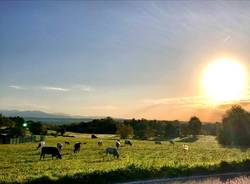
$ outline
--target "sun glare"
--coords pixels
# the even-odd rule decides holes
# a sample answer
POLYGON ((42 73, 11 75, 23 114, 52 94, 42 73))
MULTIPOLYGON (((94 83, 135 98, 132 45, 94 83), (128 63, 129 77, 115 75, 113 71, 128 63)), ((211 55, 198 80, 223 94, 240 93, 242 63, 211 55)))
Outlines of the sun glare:
POLYGON ((246 89, 247 85, 247 73, 244 66, 239 62, 235 60, 229 59, 218 59, 209 64, 206 68, 203 74, 203 78, 202 82, 203 88, 206 94, 213 103, 222 103, 228 101, 238 100, 242 98, 246 89))

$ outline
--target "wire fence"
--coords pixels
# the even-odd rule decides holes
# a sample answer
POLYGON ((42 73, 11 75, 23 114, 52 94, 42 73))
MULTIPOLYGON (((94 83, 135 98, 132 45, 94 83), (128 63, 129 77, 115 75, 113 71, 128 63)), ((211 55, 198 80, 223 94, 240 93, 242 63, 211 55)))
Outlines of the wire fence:
POLYGON ((45 135, 33 135, 29 136, 22 136, 14 138, 10 138, 9 144, 20 144, 30 142, 46 141, 45 140, 45 135))

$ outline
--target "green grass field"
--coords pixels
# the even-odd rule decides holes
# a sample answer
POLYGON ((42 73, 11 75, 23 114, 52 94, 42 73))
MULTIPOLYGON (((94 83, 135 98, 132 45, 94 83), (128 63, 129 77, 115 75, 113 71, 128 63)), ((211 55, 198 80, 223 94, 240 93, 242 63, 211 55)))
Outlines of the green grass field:
POLYGON ((70 183, 95 181, 106 183, 109 182, 166 176, 193 175, 198 167, 202 170, 209 168, 216 168, 222 161, 239 163, 244 160, 250 159, 250 149, 228 148, 221 147, 217 142, 213 136, 200 136, 198 140, 193 142, 175 142, 174 146, 165 141, 160 145, 154 144, 154 141, 145 141, 135 140, 133 146, 125 145, 122 139, 122 146, 120 149, 120 159, 116 159, 105 155, 104 149, 109 146, 115 147, 115 137, 109 136, 103 136, 102 139, 104 143, 101 147, 97 146, 98 139, 89 139, 90 135, 78 134, 76 138, 60 137, 46 137, 46 146, 56 146, 57 142, 69 141, 72 145, 66 145, 62 151, 63 156, 61 160, 53 159, 49 156, 40 161, 40 152, 36 149, 37 143, 29 143, 14 145, 0 145, 0 183, 25 182, 41 183, 45 182, 61 182, 70 183), (73 143, 78 141, 86 142, 86 145, 82 145, 80 153, 76 154, 73 153, 73 143), (189 151, 184 151, 182 145, 189 144, 189 151))

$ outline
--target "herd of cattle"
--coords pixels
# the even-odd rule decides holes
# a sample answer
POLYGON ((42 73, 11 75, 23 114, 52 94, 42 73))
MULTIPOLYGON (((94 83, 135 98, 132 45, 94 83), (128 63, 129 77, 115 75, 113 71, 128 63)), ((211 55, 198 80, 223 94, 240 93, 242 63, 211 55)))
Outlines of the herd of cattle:
MULTIPOLYGON (((37 149, 41 149, 40 159, 40 161, 42 157, 44 160, 45 155, 47 154, 52 156, 52 160, 55 157, 61 159, 62 157, 61 151, 64 145, 70 145, 70 143, 66 141, 63 143, 57 143, 57 146, 55 147, 49 147, 45 146, 45 141, 40 141, 42 142, 39 142, 37 149)), ((117 158, 120 156, 118 151, 121 145, 121 144, 120 140, 116 140, 115 143, 116 148, 111 147, 107 147, 105 150, 106 155, 112 155, 117 158)), ((88 143, 77 142, 74 144, 74 148, 73 152, 76 153, 80 152, 81 144, 86 144, 88 143)), ((133 142, 131 140, 127 139, 124 142, 124 144, 132 146, 133 144, 133 142)), ((188 151, 189 149, 188 145, 184 144, 183 146, 183 150, 188 151)), ((103 141, 101 140, 100 139, 97 143, 98 146, 102 146, 103 145, 103 141)), ((161 144, 161 141, 155 141, 155 144, 161 144)), ((174 141, 169 141, 170 144, 174 145, 174 141)))
MULTIPOLYGON (((51 155, 53 160, 54 157, 61 159, 62 157, 61 151, 63 147, 63 145, 69 145, 70 143, 66 141, 65 140, 64 144, 62 143, 57 143, 57 146, 55 147, 49 147, 45 146, 45 141, 40 141, 37 147, 37 151, 39 149, 41 149, 40 159, 40 161, 42 157, 44 160, 45 155, 51 155)), ((119 154, 118 150, 121 145, 120 140, 116 140, 115 144, 116 148, 108 147, 105 151, 107 155, 109 154, 115 156, 113 157, 119 158, 119 154)), ((86 144, 88 143, 77 142, 74 144, 74 148, 73 152, 76 153, 80 152, 81 144, 86 144)), ((131 140, 126 139, 124 143, 128 145, 132 146, 133 144, 131 140)), ((99 140, 97 144, 99 145, 97 146, 101 146, 103 145, 103 141, 101 140, 99 140)))

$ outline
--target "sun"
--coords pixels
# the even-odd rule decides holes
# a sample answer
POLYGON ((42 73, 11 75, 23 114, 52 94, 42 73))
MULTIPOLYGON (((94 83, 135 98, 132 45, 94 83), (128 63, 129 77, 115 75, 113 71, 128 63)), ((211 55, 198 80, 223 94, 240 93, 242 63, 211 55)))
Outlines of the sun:
POLYGON ((247 81, 248 79, 246 70, 244 66, 239 62, 235 60, 226 58, 222 58, 224 59, 218 59, 210 63, 205 69, 203 73, 202 83, 204 91, 211 101, 213 103, 222 103, 227 101, 231 101, 238 100, 242 98, 247 87, 247 81))

